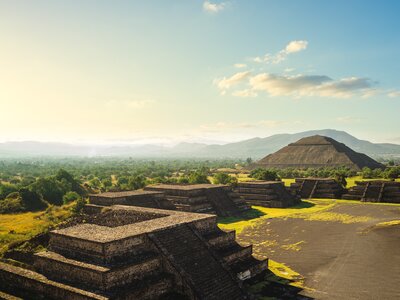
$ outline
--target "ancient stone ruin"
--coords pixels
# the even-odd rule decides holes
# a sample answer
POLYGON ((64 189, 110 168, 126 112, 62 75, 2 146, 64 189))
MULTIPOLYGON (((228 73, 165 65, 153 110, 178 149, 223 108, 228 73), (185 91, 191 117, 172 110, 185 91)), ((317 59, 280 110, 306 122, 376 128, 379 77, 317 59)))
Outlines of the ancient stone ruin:
POLYGON ((89 195, 89 202, 93 204, 105 206, 116 205, 124 205, 145 207, 165 209, 170 209, 175 210, 175 206, 171 202, 167 200, 164 193, 160 192, 137 190, 133 191, 113 192, 108 192, 97 194, 93 194, 89 195))
POLYGON ((335 199, 340 198, 345 193, 345 189, 333 179, 319 178, 297 178, 294 183, 291 184, 290 188, 295 191, 300 195, 302 199, 317 198, 326 198, 335 199))
POLYGON ((195 184, 189 185, 183 184, 160 184, 145 187, 145 190, 163 192, 168 200, 174 204, 177 210, 191 212, 216 214, 219 216, 231 216, 238 215, 244 211, 250 209, 250 207, 238 194, 234 192, 230 186, 226 185, 200 184, 195 184))
POLYGON ((272 154, 265 157, 253 165, 253 168, 259 167, 268 168, 297 168, 301 169, 312 168, 335 167, 347 167, 356 170, 360 170, 365 167, 368 167, 372 169, 383 168, 385 167, 366 155, 361 153, 355 152, 344 144, 337 141, 331 138, 323 136, 316 135, 309 137, 303 138, 298 141, 287 146, 272 154))
POLYGON ((237 187, 234 190, 250 205, 254 205, 268 207, 274 207, 279 208, 288 207, 296 204, 300 202, 300 198, 294 190, 294 192, 290 191, 285 187, 283 182, 275 181, 250 181, 238 183, 237 187))
POLYGON ((349 189, 347 193, 342 196, 343 199, 352 200, 360 200, 364 202, 381 202, 396 203, 400 203, 400 182, 388 181, 357 181, 355 186, 349 189))
POLYGON ((33 299, 158 299, 163 296, 169 299, 247 299, 247 294, 242 288, 242 282, 267 269, 267 260, 260 261, 252 257, 252 246, 243 247, 235 242, 235 232, 223 232, 217 227, 215 215, 201 214, 128 206, 116 205, 107 207, 90 204, 86 206, 85 222, 50 232, 50 242, 47 250, 35 254, 31 270, 6 264, 0 262, 0 291, 19 297, 33 299))

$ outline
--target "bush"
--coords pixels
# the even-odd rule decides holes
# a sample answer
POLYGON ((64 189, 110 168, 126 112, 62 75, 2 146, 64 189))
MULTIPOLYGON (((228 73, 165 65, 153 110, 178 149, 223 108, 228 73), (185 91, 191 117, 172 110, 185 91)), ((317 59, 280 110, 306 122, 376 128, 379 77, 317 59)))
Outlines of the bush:
POLYGON ((257 168, 257 169, 252 170, 250 173, 250 177, 254 178, 258 180, 276 181, 280 179, 276 170, 272 169, 257 168))
POLYGON ((80 198, 77 199, 76 203, 72 208, 72 212, 75 214, 80 214, 82 211, 87 202, 86 201, 85 199, 80 197, 80 198))
POLYGON ((214 176, 214 183, 217 184, 228 184, 233 185, 237 184, 238 181, 237 178, 230 175, 226 173, 216 173, 214 176))
POLYGON ((48 206, 41 196, 41 195, 27 188, 23 188, 19 190, 19 193, 22 199, 22 201, 26 210, 31 211, 41 210, 46 208, 48 206))
POLYGON ((210 182, 207 177, 208 177, 206 173, 201 171, 194 171, 196 172, 191 172, 188 176, 188 182, 191 184, 209 184, 210 182))
POLYGON ((81 198, 79 194, 75 192, 71 191, 69 192, 67 192, 63 197, 63 202, 64 204, 68 204, 69 203, 77 200, 81 198))
POLYGON ((16 213, 25 211, 25 208, 21 197, 19 193, 15 192, 8 195, 7 198, 0 201, 0 212, 1 214, 12 213, 16 213))

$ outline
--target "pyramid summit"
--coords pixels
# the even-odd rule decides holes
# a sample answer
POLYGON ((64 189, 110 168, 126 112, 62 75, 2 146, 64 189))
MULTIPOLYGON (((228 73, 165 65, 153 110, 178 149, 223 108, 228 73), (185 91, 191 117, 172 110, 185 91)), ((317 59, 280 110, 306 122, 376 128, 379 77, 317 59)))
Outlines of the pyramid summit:
POLYGON ((373 169, 380 168, 384 168, 384 166, 368 156, 362 153, 355 152, 344 144, 325 136, 316 135, 303 138, 294 143, 292 143, 272 154, 270 154, 263 158, 255 164, 256 167, 273 168, 312 168, 335 167, 339 167, 344 166, 356 170, 360 170, 365 167, 373 169))

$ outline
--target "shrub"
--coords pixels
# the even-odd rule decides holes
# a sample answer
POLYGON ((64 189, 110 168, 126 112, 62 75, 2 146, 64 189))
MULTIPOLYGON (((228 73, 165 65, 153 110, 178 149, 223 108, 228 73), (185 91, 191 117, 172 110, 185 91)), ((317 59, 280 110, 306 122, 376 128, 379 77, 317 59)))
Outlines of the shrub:
POLYGON ((82 211, 87 202, 84 198, 79 197, 76 202, 76 203, 72 208, 72 212, 75 214, 80 214, 82 211))
POLYGON ((197 171, 189 173, 188 178, 188 182, 191 184, 205 184, 210 183, 210 182, 207 177, 207 174, 204 172, 200 171, 197 171))
POLYGON ((276 181, 280 179, 276 170, 272 169, 257 168, 257 169, 252 170, 249 176, 258 180, 276 181))
POLYGON ((63 202, 64 204, 68 204, 69 203, 77 200, 81 198, 79 194, 75 192, 71 191, 69 192, 67 192, 63 197, 63 202))
POLYGON ((15 192, 8 195, 7 198, 0 201, 0 213, 4 214, 9 213, 16 213, 25 211, 25 208, 21 197, 19 193, 15 192))
POLYGON ((228 184, 233 185, 237 184, 238 181, 237 178, 230 175, 226 173, 216 173, 214 176, 214 183, 217 184, 228 184))

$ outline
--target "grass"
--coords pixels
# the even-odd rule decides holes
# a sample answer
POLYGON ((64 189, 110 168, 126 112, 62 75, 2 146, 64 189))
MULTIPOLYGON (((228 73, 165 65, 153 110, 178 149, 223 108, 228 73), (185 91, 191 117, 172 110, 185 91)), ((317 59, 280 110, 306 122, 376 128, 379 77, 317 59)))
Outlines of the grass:
POLYGON ((390 221, 378 223, 373 227, 377 228, 384 228, 394 226, 399 226, 400 224, 400 220, 392 220, 394 221, 390 221))
POLYGON ((288 283, 293 286, 301 288, 304 288, 304 277, 286 265, 282 263, 277 262, 273 260, 269 259, 268 264, 269 270, 271 270, 276 276, 284 279, 282 283, 281 279, 279 283, 281 283, 285 284, 288 283))
POLYGON ((15 243, 27 240, 41 233, 46 232, 49 228, 71 216, 71 205, 59 207, 51 206, 45 211, 35 212, 31 212, 16 214, 4 214, 0 215, 0 256, 7 250, 9 245, 15 243))
POLYGON ((299 241, 299 242, 291 244, 286 245, 282 245, 281 248, 285 250, 300 251, 301 249, 301 244, 303 244, 306 242, 304 241, 299 241))

